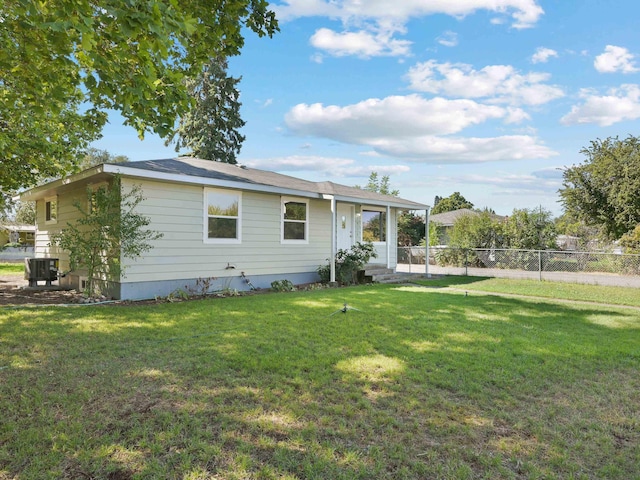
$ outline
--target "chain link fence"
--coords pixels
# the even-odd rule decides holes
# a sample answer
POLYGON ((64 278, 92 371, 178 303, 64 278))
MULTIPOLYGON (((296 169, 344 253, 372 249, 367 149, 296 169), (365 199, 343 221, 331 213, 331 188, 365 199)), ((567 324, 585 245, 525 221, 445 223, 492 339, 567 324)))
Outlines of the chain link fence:
MULTIPOLYGON (((429 247, 429 272, 435 274, 445 274, 518 278, 530 278, 605 284, 640 286, 640 255, 590 252, 501 249, 464 249, 449 247, 429 247), (615 276, 623 278, 619 281, 614 280, 615 276)), ((398 247, 398 271, 417 273, 425 273, 426 247, 398 247)))

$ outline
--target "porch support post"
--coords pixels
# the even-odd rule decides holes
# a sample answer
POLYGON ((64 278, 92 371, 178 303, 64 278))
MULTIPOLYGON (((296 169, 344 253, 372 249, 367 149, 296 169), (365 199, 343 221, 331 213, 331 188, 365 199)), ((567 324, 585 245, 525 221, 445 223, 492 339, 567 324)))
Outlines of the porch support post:
POLYGON ((323 198, 331 201, 331 244, 330 267, 330 283, 333 284, 336 282, 336 268, 335 259, 337 251, 337 217, 336 200, 334 196, 324 194, 323 198))
MULTIPOLYGON (((387 204, 386 211, 386 245, 387 269, 391 268, 391 244, 390 240, 391 234, 391 207, 387 204)), ((396 220, 396 227, 397 225, 397 218, 396 220)), ((395 272, 395 267, 394 270, 395 272)))
POLYGON ((431 275, 429 271, 429 263, 430 245, 429 247, 430 240, 429 236, 430 224, 430 208, 425 209, 425 274, 427 278, 431 278, 431 275))

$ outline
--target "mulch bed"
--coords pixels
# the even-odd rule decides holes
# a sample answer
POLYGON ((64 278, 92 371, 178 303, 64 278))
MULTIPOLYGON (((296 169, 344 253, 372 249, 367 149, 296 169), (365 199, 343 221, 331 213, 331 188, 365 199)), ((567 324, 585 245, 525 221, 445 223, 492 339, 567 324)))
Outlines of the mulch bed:
POLYGON ((14 274, 10 275, 0 275, 0 306, 25 305, 50 305, 73 304, 77 303, 81 295, 74 290, 69 291, 63 290, 50 290, 42 288, 36 289, 29 289, 27 281, 23 279, 24 274, 14 274))

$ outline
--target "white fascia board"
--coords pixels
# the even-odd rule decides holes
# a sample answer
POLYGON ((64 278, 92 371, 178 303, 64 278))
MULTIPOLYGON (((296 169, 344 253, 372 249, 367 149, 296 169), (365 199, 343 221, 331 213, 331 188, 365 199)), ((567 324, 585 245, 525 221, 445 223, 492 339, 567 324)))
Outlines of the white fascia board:
POLYGON ((337 201, 367 205, 396 208, 406 210, 425 210, 431 207, 426 205, 415 203, 408 204, 403 202, 395 201, 388 202, 383 200, 369 199, 355 197, 335 196, 337 201))
POLYGON ((261 184, 254 184, 247 182, 241 182, 222 180, 211 178, 178 174, 172 174, 119 166, 117 165, 104 165, 106 173, 121 174, 124 176, 153 180, 196 185, 211 187, 216 187, 258 192, 280 194, 317 199, 323 197, 318 193, 261 184))
POLYGON ((26 190, 18 195, 16 197, 23 201, 33 201, 44 197, 61 187, 68 185, 75 182, 83 180, 102 173, 104 165, 101 164, 65 178, 55 180, 46 184, 26 190))

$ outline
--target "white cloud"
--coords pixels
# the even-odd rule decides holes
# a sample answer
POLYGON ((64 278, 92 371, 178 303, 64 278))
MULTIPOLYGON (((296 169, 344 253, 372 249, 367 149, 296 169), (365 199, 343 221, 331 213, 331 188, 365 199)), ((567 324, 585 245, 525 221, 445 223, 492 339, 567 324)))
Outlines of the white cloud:
POLYGON ((640 86, 636 84, 627 84, 610 90, 607 95, 599 95, 591 89, 582 89, 580 96, 585 100, 581 104, 573 106, 570 112, 561 119, 561 123, 566 125, 594 123, 603 126, 608 126, 623 121, 634 120, 640 118, 640 86))
POLYGON ((295 156, 265 158, 259 159, 248 159, 242 163, 253 168, 261 168, 281 172, 299 172, 303 171, 324 173, 329 176, 344 177, 368 177, 372 171, 385 175, 390 175, 404 173, 410 171, 410 167, 403 165, 359 165, 352 159, 331 157, 313 156, 295 156))
POLYGON ((536 0, 405 0, 394 2, 391 6, 388 0, 283 0, 278 3, 273 2, 270 6, 276 13, 277 18, 282 22, 296 18, 314 16, 322 16, 339 19, 346 23, 353 24, 363 20, 371 20, 378 23, 387 22, 406 23, 410 18, 438 14, 444 14, 460 18, 474 13, 480 10, 484 10, 511 17, 513 27, 518 29, 532 27, 537 22, 544 12, 536 0))
POLYGON ((540 105, 564 96, 562 89, 556 86, 543 83, 550 78, 550 74, 533 72, 525 74, 519 73, 514 67, 506 65, 490 65, 476 71, 472 65, 459 63, 438 63, 435 59, 417 64, 410 68, 407 77, 410 82, 410 88, 419 91, 461 98, 486 98, 492 101, 515 104, 534 105, 540 105))
MULTIPOLYGON (((326 28, 319 28, 311 38, 312 45, 334 56, 356 55, 362 58, 384 55, 389 56, 408 56, 411 42, 395 38, 394 34, 405 32, 407 22, 412 18, 436 14, 444 14, 460 18, 480 10, 486 10, 511 17, 513 27, 518 29, 532 27, 544 12, 535 0, 430 0, 402 0, 391 5, 388 0, 283 0, 270 5, 280 22, 285 22, 296 18, 317 16, 340 20, 345 29, 342 33, 326 28)), ((443 45, 452 46, 457 45, 457 35, 452 32, 447 32, 437 40, 443 45)))
POLYGON ((554 57, 558 58, 558 54, 555 50, 543 47, 539 47, 534 54, 531 59, 532 63, 547 63, 550 58, 554 57))
POLYGON ((449 100, 442 98, 425 99, 418 94, 404 96, 392 96, 381 99, 371 99, 343 107, 333 105, 325 106, 321 104, 297 104, 285 115, 285 123, 295 134, 319 136, 354 144, 368 144, 372 139, 387 138, 407 138, 426 135, 443 135, 456 133, 470 126, 480 124, 493 119, 504 119, 511 123, 518 114, 518 109, 508 109, 493 105, 484 105, 471 100, 449 100))
POLYGON ((491 195, 502 195, 545 194, 555 194, 562 185, 562 175, 550 177, 545 176, 547 171, 559 171, 555 168, 551 168, 529 174, 516 174, 497 171, 490 176, 477 174, 465 174, 453 177, 440 176, 435 178, 440 184, 447 185, 455 184, 466 185, 478 185, 484 187, 490 187, 491 195))
POLYGON ((320 104, 299 104, 292 108, 285 117, 285 123, 294 134, 321 137, 349 144, 369 146, 379 154, 429 163, 467 163, 534 158, 545 158, 555 155, 554 151, 543 145, 534 136, 518 135, 489 138, 460 138, 447 136, 461 132, 465 128, 493 120, 501 120, 509 124, 529 117, 519 108, 480 104, 471 100, 449 100, 441 98, 426 99, 416 94, 407 96, 394 96, 381 99, 372 99, 343 107, 333 105, 327 106, 320 104))
POLYGON ((436 39, 439 44, 449 47, 453 47, 458 45, 458 36, 456 32, 450 31, 446 31, 440 36, 436 39))
POLYGON ((408 139, 387 139, 377 142, 373 147, 378 151, 384 154, 430 164, 456 164, 479 163, 499 161, 512 161, 539 158, 548 158, 558 154, 539 142, 537 138, 523 135, 480 138, 448 137, 427 136, 408 139))
POLYGON ((606 45, 605 52, 595 57, 594 66, 597 71, 603 73, 612 73, 616 72, 627 73, 633 73, 639 71, 634 62, 635 55, 631 54, 626 48, 610 45, 606 45))
POLYGON ((327 28, 321 28, 315 32, 310 39, 310 43, 316 48, 324 51, 334 56, 342 56, 353 55, 365 58, 376 56, 404 56, 409 55, 411 42, 403 40, 397 40, 392 37, 393 32, 388 31, 376 33, 366 31, 338 33, 327 28))

